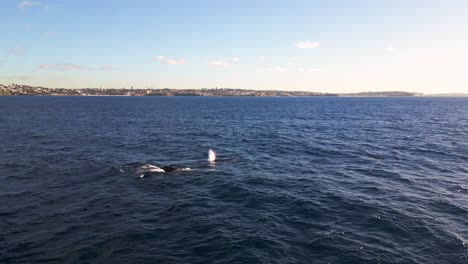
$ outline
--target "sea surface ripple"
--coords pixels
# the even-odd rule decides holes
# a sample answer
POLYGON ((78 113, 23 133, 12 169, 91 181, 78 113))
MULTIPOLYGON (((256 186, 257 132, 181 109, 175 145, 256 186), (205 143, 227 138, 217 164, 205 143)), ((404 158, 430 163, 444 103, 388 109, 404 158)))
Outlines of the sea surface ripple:
POLYGON ((306 98, 130 97, 26 97, 0 97, 0 263, 421 263, 468 263, 468 98, 344 98, 328 97, 306 98), (172 164, 195 169, 191 171, 155 175, 141 179, 134 171, 143 164, 165 165, 172 164), (221 161, 211 166, 205 161, 209 147, 215 149, 221 161))

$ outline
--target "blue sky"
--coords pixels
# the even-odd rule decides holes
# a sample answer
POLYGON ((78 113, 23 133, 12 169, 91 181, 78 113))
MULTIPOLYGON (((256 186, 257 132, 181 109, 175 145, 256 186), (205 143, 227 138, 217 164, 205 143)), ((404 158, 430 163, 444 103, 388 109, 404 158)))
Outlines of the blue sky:
POLYGON ((52 87, 78 88, 83 87, 123 87, 184 88, 221 87, 258 89, 304 90, 330 92, 401 90, 429 93, 446 92, 468 92, 468 15, 468 1, 462 0, 352 1, 314 1, 310 0, 266 1, 188 1, 108 1, 68 0, 18 1, 2 0, 0 4, 0 26, 2 34, 0 44, 0 83, 19 83, 52 87))

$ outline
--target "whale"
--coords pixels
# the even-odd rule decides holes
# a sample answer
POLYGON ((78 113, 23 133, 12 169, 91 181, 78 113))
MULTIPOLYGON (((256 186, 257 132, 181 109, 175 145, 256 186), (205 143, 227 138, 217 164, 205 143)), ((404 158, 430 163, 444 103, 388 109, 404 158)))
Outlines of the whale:
POLYGON ((138 168, 137 169, 137 173, 151 173, 162 172, 166 172, 163 169, 154 165, 148 164, 146 164, 142 166, 138 168))
POLYGON ((142 166, 138 168, 137 167, 136 173, 140 175, 138 176, 141 178, 149 176, 154 174, 161 173, 168 173, 178 171, 189 171, 193 169, 189 168, 178 168, 172 165, 168 165, 161 167, 163 168, 150 164, 146 164, 142 166))
MULTIPOLYGON (((155 165, 149 164, 145 164, 145 165, 138 167, 136 171, 140 178, 143 178, 154 174, 161 173, 168 173, 180 171, 191 171, 192 169, 187 167, 185 168, 179 168, 174 165, 166 165, 162 167, 159 167, 155 165)), ((212 149, 208 149, 208 156, 207 160, 210 165, 214 164, 216 160, 216 154, 212 149)))

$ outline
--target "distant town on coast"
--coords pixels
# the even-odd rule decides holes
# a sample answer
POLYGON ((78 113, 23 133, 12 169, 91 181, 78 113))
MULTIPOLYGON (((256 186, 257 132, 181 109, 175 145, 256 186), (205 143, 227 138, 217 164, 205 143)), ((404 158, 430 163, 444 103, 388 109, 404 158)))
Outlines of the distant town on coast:
POLYGON ((258 96, 267 96, 271 97, 280 96, 421 96, 424 94, 420 93, 397 91, 370 92, 348 93, 327 93, 304 91, 290 91, 268 90, 255 90, 243 89, 221 88, 182 89, 172 89, 168 88, 160 89, 150 89, 146 88, 142 89, 136 88, 85 88, 77 89, 55 88, 49 88, 32 86, 17 84, 12 84, 6 85, 0 84, 0 96, 32 95, 43 96, 258 96))

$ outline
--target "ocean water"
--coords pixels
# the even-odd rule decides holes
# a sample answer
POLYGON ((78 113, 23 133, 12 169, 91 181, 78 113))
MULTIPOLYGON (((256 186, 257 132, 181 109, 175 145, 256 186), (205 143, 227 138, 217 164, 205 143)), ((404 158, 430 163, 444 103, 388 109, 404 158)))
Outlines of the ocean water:
POLYGON ((338 98, 334 97, 300 98, 115 97, 0 97, 0 263, 425 263, 468 263, 468 98, 338 98), (142 178, 135 171, 144 164, 190 167, 192 171, 161 173, 142 178), (218 160, 214 165, 206 162, 209 147, 217 152, 218 160))

